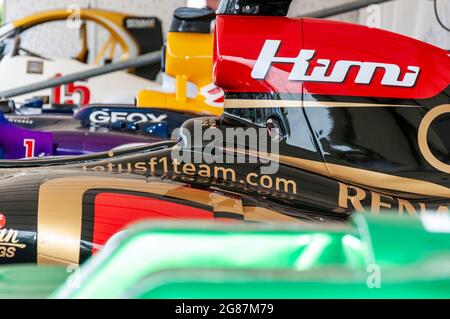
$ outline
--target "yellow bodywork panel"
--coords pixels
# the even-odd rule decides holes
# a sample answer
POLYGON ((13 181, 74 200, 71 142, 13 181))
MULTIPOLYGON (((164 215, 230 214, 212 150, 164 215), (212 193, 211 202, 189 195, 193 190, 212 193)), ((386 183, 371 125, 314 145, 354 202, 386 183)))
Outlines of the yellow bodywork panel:
POLYGON ((137 107, 153 107, 169 109, 175 111, 185 111, 199 114, 216 115, 220 115, 223 111, 223 107, 209 101, 207 97, 202 93, 202 89, 204 89, 213 83, 212 73, 213 62, 212 58, 213 54, 213 47, 214 39, 213 34, 187 33, 181 32, 169 32, 167 38, 166 57, 165 66, 167 75, 175 78, 175 88, 173 93, 164 93, 152 90, 143 90, 138 93, 137 102, 137 107), (187 93, 188 82, 195 84, 198 90, 197 94, 195 98, 190 98, 187 93))
POLYGON ((210 84, 212 81, 212 69, 213 63, 212 59, 214 38, 213 34, 184 33, 182 32, 169 32, 167 39, 166 66, 166 71, 168 75, 175 76, 182 75, 187 77, 192 82, 200 86, 204 86, 210 84))

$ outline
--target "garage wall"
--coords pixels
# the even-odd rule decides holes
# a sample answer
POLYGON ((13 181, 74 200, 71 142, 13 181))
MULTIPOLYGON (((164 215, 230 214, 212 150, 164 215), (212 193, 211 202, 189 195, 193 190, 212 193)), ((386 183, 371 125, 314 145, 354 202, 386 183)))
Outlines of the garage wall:
POLYGON ((5 8, 4 13, 5 21, 10 21, 37 12, 50 9, 65 8, 72 4, 77 4, 84 8, 89 7, 105 9, 140 15, 152 15, 157 16, 164 21, 162 22, 166 25, 170 22, 173 11, 178 7, 186 5, 187 0, 128 0, 124 1, 114 0, 5 0, 5 8))
MULTIPOLYGON (((450 50, 450 33, 440 26, 436 18, 434 11, 434 2, 430 0, 399 0, 386 3, 380 5, 381 23, 381 28, 405 35, 433 44, 447 50, 450 50)), ((437 0, 437 5, 439 17, 446 27, 450 27, 450 0, 437 0)), ((360 19, 359 23, 365 24, 369 13, 367 9, 360 10, 360 19)))
MULTIPOLYGON (((164 30, 169 26, 172 16, 174 10, 178 7, 186 5, 187 0, 128 0, 124 1, 114 0, 5 0, 4 9, 5 23, 40 11, 55 9, 67 9, 69 5, 78 5, 83 8, 91 7, 115 11, 144 16, 157 16, 162 20, 164 30)), ((24 47, 37 53, 46 56, 74 56, 80 51, 79 31, 76 29, 70 29, 66 27, 64 22, 55 22, 55 23, 39 26, 28 32, 23 39, 24 47)), ((91 57, 95 56, 107 38, 107 31, 93 25, 88 27, 89 45, 92 51, 91 57)), ((119 51, 116 55, 120 55, 119 51)))
MULTIPOLYGON (((441 27, 438 22, 434 13, 434 1, 430 0, 397 0, 332 17, 330 19, 378 27, 415 38, 427 42, 445 49, 450 50, 450 33, 441 27), (379 14, 374 20, 374 15, 379 14), (380 23, 374 26, 374 22, 380 23)), ((323 9, 332 7, 354 1, 355 0, 294 0, 288 16, 300 16, 323 9)), ((437 0, 439 16, 446 26, 450 28, 450 0, 437 0)), ((202 2, 202 0, 189 0, 198 3, 202 2)))
MULTIPOLYGON (((445 49, 450 50, 450 33, 444 29, 439 25, 434 13, 434 2, 431 0, 396 0, 345 14, 332 17, 331 19, 363 24, 372 26, 376 19, 380 22, 377 27, 412 37, 427 42, 445 49), (379 14, 378 18, 374 19, 374 14, 379 14)), ((289 15, 294 16, 304 15, 308 13, 346 3, 354 0, 295 0, 289 15)), ((439 16, 446 26, 450 28, 450 0, 437 0, 439 16)))
MULTIPOLYGON (((427 0, 397 0, 377 6, 376 10, 379 14, 379 27, 419 39, 441 47, 445 49, 450 49, 450 33, 442 28, 438 23, 434 14, 433 1, 427 0)), ((187 4, 200 6, 203 0, 5 0, 5 20, 10 21, 42 10, 58 8, 66 8, 71 4, 78 4, 83 7, 95 7, 125 12, 140 15, 156 15, 162 19, 164 28, 167 29, 174 9, 187 4)), ((29 36, 27 48, 32 49, 43 55, 58 56, 74 55, 79 49, 79 42, 75 41, 79 36, 78 31, 54 26, 50 26, 29 36), (52 45, 58 42, 58 46, 52 45)), ((348 2, 354 0, 294 0, 289 16, 297 16, 348 2)), ((368 8, 333 17, 333 19, 363 24, 373 23, 373 8, 368 8)), ((101 30, 95 30, 90 33, 89 39, 90 45, 94 52, 98 51, 106 37, 106 33, 101 30)), ((450 27, 450 0, 438 0, 438 5, 440 18, 446 25, 450 27)))
MULTIPOLYGON (((289 16, 299 16, 304 15, 308 13, 317 11, 323 9, 328 8, 347 3, 350 0, 294 0, 292 5, 290 9, 289 16)), ((359 23, 359 11, 354 11, 344 14, 338 15, 333 17, 334 20, 345 21, 353 23, 359 23)))

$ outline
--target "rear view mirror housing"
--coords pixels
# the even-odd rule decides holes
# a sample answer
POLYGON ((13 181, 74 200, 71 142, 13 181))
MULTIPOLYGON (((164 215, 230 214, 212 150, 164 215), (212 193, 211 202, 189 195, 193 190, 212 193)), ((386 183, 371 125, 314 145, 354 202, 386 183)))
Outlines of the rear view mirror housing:
POLYGON ((10 113, 14 112, 15 108, 15 102, 12 100, 0 100, 0 111, 7 114, 10 113))

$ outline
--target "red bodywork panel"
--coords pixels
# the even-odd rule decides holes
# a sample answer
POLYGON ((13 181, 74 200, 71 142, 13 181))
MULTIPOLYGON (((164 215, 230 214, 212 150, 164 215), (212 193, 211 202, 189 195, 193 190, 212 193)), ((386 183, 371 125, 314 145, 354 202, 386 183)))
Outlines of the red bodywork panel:
POLYGON ((214 218, 213 212, 203 209, 176 203, 165 200, 124 194, 110 193, 100 193, 95 199, 93 242, 94 246, 93 253, 96 253, 107 241, 112 236, 129 224, 144 220, 154 219, 161 220, 173 220, 177 219, 188 220, 193 220, 197 219, 210 220, 214 218))
POLYGON ((227 92, 290 93, 296 94, 303 93, 330 95, 417 99, 431 98, 446 89, 450 82, 450 57, 446 51, 420 41, 386 31, 353 24, 317 19, 291 19, 284 17, 232 16, 223 15, 217 17, 215 48, 215 61, 214 72, 216 84, 227 92), (365 63, 389 64, 396 68, 400 67, 400 73, 396 80, 402 81, 407 73, 412 73, 407 67, 415 67, 421 69, 417 72, 413 85, 406 87, 381 84, 386 70, 381 67, 376 67, 368 84, 354 83, 361 69, 358 65, 349 67, 344 80, 338 83, 301 81, 295 81, 287 79, 293 68, 293 63, 273 63, 264 79, 253 79, 251 73, 267 39, 281 41, 276 57, 291 58, 297 57, 301 49, 308 50, 315 50, 314 56, 308 61, 309 65, 306 75, 311 75, 315 65, 320 67, 319 59, 329 60, 330 64, 325 75, 329 76, 333 71, 338 61, 350 61, 365 63))
POLYGON ((230 16, 217 16, 214 60, 215 58, 214 72, 216 85, 227 91, 234 92, 301 92, 302 88, 301 83, 290 83, 285 81, 291 66, 284 64, 276 65, 265 81, 253 80, 250 75, 261 50, 267 39, 279 39, 288 44, 280 48, 279 55, 296 56, 302 47, 302 21, 280 17, 274 18, 270 17, 230 16))

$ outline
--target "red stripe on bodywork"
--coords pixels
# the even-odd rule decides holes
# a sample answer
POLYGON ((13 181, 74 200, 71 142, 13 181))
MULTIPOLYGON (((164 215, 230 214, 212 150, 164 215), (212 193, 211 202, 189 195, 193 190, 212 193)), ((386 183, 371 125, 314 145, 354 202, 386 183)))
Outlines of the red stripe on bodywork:
POLYGON ((94 245, 93 253, 97 252, 98 248, 105 244, 108 239, 120 230, 129 224, 142 220, 155 219, 166 219, 170 220, 179 219, 213 219, 214 216, 212 212, 202 209, 185 205, 158 199, 125 194, 109 193, 101 193, 95 197, 93 241, 94 245))

